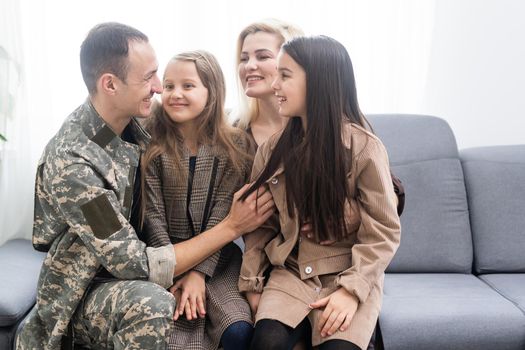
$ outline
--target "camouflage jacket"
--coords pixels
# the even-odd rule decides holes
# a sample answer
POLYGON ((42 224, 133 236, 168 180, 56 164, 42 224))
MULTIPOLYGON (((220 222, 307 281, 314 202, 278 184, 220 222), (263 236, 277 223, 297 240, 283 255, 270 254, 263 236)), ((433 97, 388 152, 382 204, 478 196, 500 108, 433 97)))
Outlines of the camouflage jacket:
MULTIPOLYGON (((35 249, 48 252, 39 276, 36 308, 31 314, 18 338, 17 349, 59 349, 71 318, 97 272, 104 268, 116 278, 131 280, 150 280, 166 288, 171 286, 175 264, 175 254, 171 245, 155 248, 147 247, 137 236, 129 221, 132 206, 134 182, 142 147, 122 139, 105 123, 88 100, 71 114, 48 144, 39 163, 36 177, 33 243, 35 249)), ((129 134, 141 145, 145 145, 150 137, 133 118, 123 134, 129 134)))

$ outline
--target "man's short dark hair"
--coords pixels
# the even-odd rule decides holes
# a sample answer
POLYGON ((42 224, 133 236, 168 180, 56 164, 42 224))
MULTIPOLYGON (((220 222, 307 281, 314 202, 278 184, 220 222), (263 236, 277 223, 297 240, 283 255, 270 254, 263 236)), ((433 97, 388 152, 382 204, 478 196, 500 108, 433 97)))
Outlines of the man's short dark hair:
POLYGON ((128 54, 130 41, 148 42, 148 38, 145 34, 134 28, 120 23, 112 22, 108 22, 99 24, 92 28, 83 42, 81 46, 80 55, 80 63, 82 75, 85 83, 90 94, 96 93, 96 84, 101 75, 105 73, 111 73, 117 76, 121 80, 125 82, 128 68, 128 54))

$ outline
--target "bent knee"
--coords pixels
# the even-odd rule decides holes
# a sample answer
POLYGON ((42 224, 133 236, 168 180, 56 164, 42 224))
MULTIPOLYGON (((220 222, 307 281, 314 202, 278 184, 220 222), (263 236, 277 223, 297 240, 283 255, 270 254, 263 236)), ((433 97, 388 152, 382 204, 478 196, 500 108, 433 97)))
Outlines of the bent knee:
POLYGON ((175 298, 171 293, 158 285, 151 282, 143 281, 132 281, 133 283, 129 284, 127 290, 123 291, 122 300, 124 304, 121 310, 128 317, 134 317, 139 316, 144 319, 163 318, 172 318, 175 308, 175 298))

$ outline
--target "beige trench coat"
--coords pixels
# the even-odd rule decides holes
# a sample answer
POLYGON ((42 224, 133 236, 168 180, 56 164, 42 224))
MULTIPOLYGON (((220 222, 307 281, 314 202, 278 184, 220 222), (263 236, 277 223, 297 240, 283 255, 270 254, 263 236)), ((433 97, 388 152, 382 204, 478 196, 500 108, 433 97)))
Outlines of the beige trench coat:
MULTIPOLYGON (((323 246, 311 240, 300 237, 298 215, 292 218, 287 214, 284 170, 281 166, 267 182, 273 196, 278 213, 257 230, 244 236, 246 246, 239 281, 239 290, 263 292, 255 321, 262 319, 276 319, 294 328, 307 316, 312 324, 312 342, 314 346, 331 339, 341 339, 350 341, 363 349, 367 347, 376 324, 381 306, 384 272, 395 253, 400 241, 400 223, 396 207, 397 199, 393 190, 387 153, 381 141, 373 134, 354 124, 344 126, 344 143, 351 155, 352 165, 347 177, 353 198, 347 202, 345 222, 353 233, 347 238, 328 246, 323 246), (316 326, 322 310, 310 310, 309 304, 330 294, 340 287, 355 295, 359 301, 359 305, 348 329, 344 332, 339 331, 327 338, 321 338, 316 326), (264 272, 270 264, 274 266, 268 281, 264 281, 264 272), (298 243, 298 253, 296 257, 289 255, 298 243), (298 270, 289 268, 291 260, 298 270)), ((252 171, 252 181, 261 172, 278 140, 278 134, 258 149, 252 171)))

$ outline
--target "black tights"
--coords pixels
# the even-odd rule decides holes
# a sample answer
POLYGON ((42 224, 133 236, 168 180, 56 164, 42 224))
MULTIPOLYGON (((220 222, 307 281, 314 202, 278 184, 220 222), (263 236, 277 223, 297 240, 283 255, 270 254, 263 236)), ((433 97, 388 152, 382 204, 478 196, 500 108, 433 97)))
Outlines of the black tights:
MULTIPOLYGON (((311 349, 310 340, 311 329, 309 321, 306 317, 295 329, 285 325, 279 321, 267 319, 260 320, 256 325, 250 349, 255 350, 290 350, 301 339, 307 340, 307 349, 311 349)), ((329 340, 318 346, 320 350, 360 350, 358 346, 350 342, 342 340, 329 340)))

